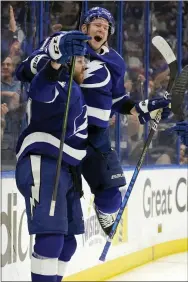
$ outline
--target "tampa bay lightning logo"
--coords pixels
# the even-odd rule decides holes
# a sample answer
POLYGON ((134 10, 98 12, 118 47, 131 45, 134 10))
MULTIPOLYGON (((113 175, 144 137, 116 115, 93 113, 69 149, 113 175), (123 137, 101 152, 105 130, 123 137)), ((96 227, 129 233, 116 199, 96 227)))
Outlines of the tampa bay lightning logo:
POLYGON ((92 61, 88 61, 87 66, 87 68, 84 73, 84 79, 85 79, 83 84, 80 85, 81 87, 86 88, 97 88, 102 87, 108 84, 111 78, 111 75, 105 63, 99 60, 94 60, 92 61), (104 79, 103 77, 101 82, 101 80, 96 82, 96 80, 95 83, 86 83, 85 80, 87 80, 87 78, 89 78, 93 76, 96 76, 96 72, 101 69, 103 69, 104 77, 104 79))

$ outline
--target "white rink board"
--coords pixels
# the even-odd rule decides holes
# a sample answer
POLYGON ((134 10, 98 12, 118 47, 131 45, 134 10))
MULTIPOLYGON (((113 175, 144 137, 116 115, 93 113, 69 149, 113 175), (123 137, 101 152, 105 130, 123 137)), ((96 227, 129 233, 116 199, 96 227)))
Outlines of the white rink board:
MULTIPOLYGON (((178 168, 162 169, 142 170, 137 179, 128 203, 127 214, 122 223, 125 228, 123 228, 125 236, 123 240, 120 232, 115 240, 117 245, 111 247, 106 260, 110 260, 161 243, 173 240, 186 238, 187 234, 188 188, 187 169, 178 168), (158 227, 162 228, 162 232, 158 233, 158 227)), ((6 178, 2 180, 2 224, 2 281, 30 281, 30 257, 31 245, 27 230, 24 201, 21 195, 17 191, 14 179, 6 178)), ((82 197, 82 203, 86 228, 86 235, 77 236, 78 248, 77 252, 69 265, 66 276, 70 275, 98 264, 98 259, 104 246, 105 240, 104 233, 100 230, 92 205, 93 198, 89 192, 89 188, 84 180, 84 200, 82 197)), ((128 184, 132 176, 133 171, 127 171, 125 173, 128 184)))
POLYGON ((1 258, 2 270, 2 281, 30 281, 30 256, 31 250, 30 237, 27 230, 27 222, 23 198, 19 192, 17 192, 15 180, 6 178, 2 180, 2 210, 1 214, 2 234, 2 248, 1 252, 2 256, 1 258))

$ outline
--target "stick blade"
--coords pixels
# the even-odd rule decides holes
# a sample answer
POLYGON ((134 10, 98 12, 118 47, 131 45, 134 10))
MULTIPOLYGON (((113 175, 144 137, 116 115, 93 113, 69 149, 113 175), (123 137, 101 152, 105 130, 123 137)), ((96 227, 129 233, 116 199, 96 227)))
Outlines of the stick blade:
POLYGON ((152 38, 152 43, 161 54, 167 63, 169 67, 170 71, 170 77, 169 82, 167 88, 167 92, 171 92, 173 85, 177 75, 178 70, 178 66, 176 57, 173 51, 170 46, 164 38, 160 36, 156 36, 152 38))
POLYGON ((158 50, 162 55, 168 64, 170 64, 175 61, 176 61, 176 58, 171 48, 167 42, 163 37, 159 36, 155 36, 154 38, 153 36, 152 43, 158 50))

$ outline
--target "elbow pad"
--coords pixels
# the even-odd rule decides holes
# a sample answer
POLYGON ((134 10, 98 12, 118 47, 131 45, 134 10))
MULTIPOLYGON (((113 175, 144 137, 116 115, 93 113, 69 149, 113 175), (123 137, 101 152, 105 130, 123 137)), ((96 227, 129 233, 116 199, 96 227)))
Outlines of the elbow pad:
POLYGON ((136 103, 133 101, 129 99, 127 100, 123 103, 119 112, 119 113, 123 114, 127 115, 125 114, 129 115, 131 114, 130 112, 135 105, 136 103))

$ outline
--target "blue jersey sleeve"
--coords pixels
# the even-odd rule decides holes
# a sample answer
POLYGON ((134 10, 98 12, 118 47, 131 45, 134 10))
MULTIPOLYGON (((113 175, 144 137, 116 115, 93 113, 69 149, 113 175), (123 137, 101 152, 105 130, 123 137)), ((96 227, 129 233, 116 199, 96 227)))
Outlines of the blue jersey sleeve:
POLYGON ((125 76, 126 68, 125 62, 124 62, 122 57, 117 53, 115 51, 115 55, 116 55, 114 58, 116 66, 111 73, 112 75, 112 111, 121 113, 123 104, 130 100, 130 98, 126 91, 124 84, 124 80, 125 76))
POLYGON ((39 102, 50 103, 56 98, 59 93, 58 88, 56 87, 60 70, 56 70, 51 67, 50 62, 45 65, 43 69, 36 74, 31 83, 29 92, 29 96, 30 98, 39 102))
POLYGON ((50 59, 50 58, 47 51, 47 46, 50 42, 52 37, 59 35, 59 34, 63 32, 60 32, 56 33, 44 40, 39 48, 33 51, 33 52, 26 60, 22 61, 20 65, 17 67, 16 72, 16 76, 18 80, 24 82, 28 82, 30 83, 34 77, 44 66, 50 59))
POLYGON ((30 83, 34 77, 44 66, 50 59, 47 54, 46 55, 44 51, 36 51, 19 65, 16 70, 16 76, 18 80, 24 82, 28 82, 30 83))

